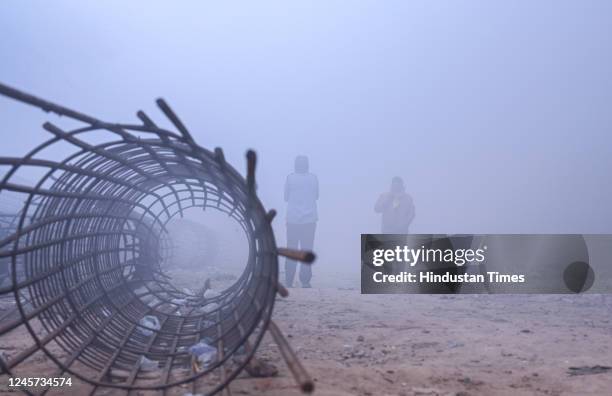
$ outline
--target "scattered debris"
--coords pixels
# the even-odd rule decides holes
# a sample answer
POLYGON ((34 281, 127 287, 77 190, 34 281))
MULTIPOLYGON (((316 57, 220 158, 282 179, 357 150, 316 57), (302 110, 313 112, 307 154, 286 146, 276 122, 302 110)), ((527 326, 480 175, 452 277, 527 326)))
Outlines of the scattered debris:
POLYGON ((273 377, 278 375, 278 371, 277 367, 260 359, 253 357, 249 363, 245 367, 246 372, 253 377, 273 377))
POLYGON ((220 296, 220 293, 211 289, 207 289, 204 293, 204 298, 209 299, 211 299, 220 296))
MULTIPOLYGON (((159 379, 161 375, 162 371, 160 370, 153 370, 149 371, 142 371, 138 374, 138 378, 142 380, 152 380, 159 379)), ((110 372, 110 376, 116 379, 124 380, 131 376, 131 371, 122 369, 112 369, 110 372)))
POLYGON ((568 372, 569 376, 588 375, 605 373, 612 370, 612 367, 606 366, 597 365, 593 366, 587 366, 573 367, 569 367, 568 372))
POLYGON ((150 315, 145 315, 139 322, 139 327, 137 327, 137 331, 146 336, 152 335, 154 331, 160 330, 161 326, 158 318, 154 316, 150 315))
POLYGON ((464 377, 457 380, 457 381, 465 385, 469 385, 478 386, 483 384, 483 381, 478 380, 474 380, 469 377, 464 377))
POLYGON ((185 305, 187 301, 186 299, 180 299, 176 298, 171 300, 171 303, 177 305, 185 305))
POLYGON ((448 348, 456 348, 465 346, 465 344, 460 342, 453 341, 449 341, 447 344, 448 348))
POLYGON ((217 358, 217 349, 207 343, 207 340, 203 339, 201 341, 189 348, 189 353, 197 358, 197 361, 205 367, 209 366, 215 362, 217 358))
POLYGON ((411 389, 414 395, 417 396, 438 396, 442 394, 440 390, 434 388, 430 388, 418 387, 417 388, 413 388, 411 389))
POLYGON ((158 362, 151 360, 147 358, 144 355, 140 357, 139 362, 139 368, 143 371, 153 371, 158 369, 159 367, 158 362))
POLYGON ((210 313, 218 309, 219 308, 219 304, 215 303, 209 303, 211 304, 207 304, 201 308, 204 313, 210 313))
POLYGON ((202 329, 205 329, 216 326, 216 323, 212 321, 208 320, 203 320, 202 325, 202 329))

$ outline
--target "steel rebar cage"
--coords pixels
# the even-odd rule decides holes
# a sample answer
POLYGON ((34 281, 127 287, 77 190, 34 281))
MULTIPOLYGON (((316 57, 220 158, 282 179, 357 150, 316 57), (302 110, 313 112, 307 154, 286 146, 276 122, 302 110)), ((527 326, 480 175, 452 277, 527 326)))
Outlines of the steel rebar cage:
POLYGON ((188 131, 166 103, 160 99, 156 103, 177 129, 178 133, 158 127, 146 114, 137 112, 142 124, 111 124, 0 85, 0 93, 84 123, 82 127, 67 132, 48 122, 42 126, 52 137, 22 157, 0 157, 0 201, 4 194, 18 195, 23 203, 13 232, 0 240, 0 258, 9 264, 10 281, 0 285, 0 295, 14 295, 17 314, 0 324, 0 339, 25 329, 31 340, 31 346, 6 359, 0 358, 0 371, 10 376, 18 375, 20 367, 32 355, 42 352, 55 368, 52 376, 70 375, 90 387, 91 394, 103 388, 166 390, 190 382, 211 395, 224 388, 243 368, 255 352, 270 321, 278 285, 278 254, 309 262, 314 259, 313 253, 277 248, 270 223, 275 212, 266 212, 255 192, 255 152, 247 151, 247 173, 245 178, 226 162, 221 148, 210 151, 197 145, 188 131), (168 237, 165 224, 193 207, 223 212, 240 224, 247 237, 249 252, 244 272, 232 286, 212 297, 207 297, 205 281, 198 292, 190 293, 173 285, 162 265, 167 254, 168 237), (199 366, 188 349, 202 340, 217 349, 216 361, 205 367, 199 366), (60 161, 49 157, 57 146, 70 147, 71 152, 60 161), (29 184, 14 175, 32 170, 41 176, 29 184), (156 377, 142 367, 143 358, 157 367, 156 377), (143 326, 143 318, 156 318, 157 326, 143 326))

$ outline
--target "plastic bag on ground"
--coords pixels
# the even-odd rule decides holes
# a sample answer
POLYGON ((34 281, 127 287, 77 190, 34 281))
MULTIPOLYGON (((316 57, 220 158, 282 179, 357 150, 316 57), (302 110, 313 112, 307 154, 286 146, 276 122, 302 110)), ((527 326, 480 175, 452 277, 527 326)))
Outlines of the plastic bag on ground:
POLYGON ((151 315, 147 315, 142 318, 139 322, 139 327, 137 327, 137 331, 142 334, 146 336, 152 335, 154 331, 160 330, 161 326, 158 318, 151 315))
POLYGON ((186 304, 187 300, 186 299, 182 299, 176 298, 171 300, 171 303, 177 305, 182 305, 186 304))
POLYGON ((207 343, 205 339, 201 339, 197 344, 191 346, 189 349, 190 354, 196 357, 199 363, 203 364, 205 368, 206 367, 212 364, 216 361, 217 357, 217 349, 207 343))
POLYGON ((219 308, 219 304, 215 303, 211 303, 202 307, 201 310, 205 313, 210 313, 214 311, 219 308))
POLYGON ((204 298, 209 299, 211 299, 220 296, 220 293, 211 289, 207 289, 204 294, 204 298))
POLYGON ((140 357, 139 362, 139 368, 143 371, 150 371, 157 370, 159 367, 157 362, 146 358, 144 355, 140 357))

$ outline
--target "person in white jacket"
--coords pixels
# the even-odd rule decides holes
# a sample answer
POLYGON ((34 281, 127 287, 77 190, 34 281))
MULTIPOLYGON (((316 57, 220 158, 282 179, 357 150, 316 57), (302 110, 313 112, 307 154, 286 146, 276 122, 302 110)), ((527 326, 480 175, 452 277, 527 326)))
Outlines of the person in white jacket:
MULTIPOLYGON (((284 198, 287 203, 286 221, 287 229, 287 246, 294 249, 307 250, 312 250, 318 217, 317 208, 317 201, 319 197, 319 188, 317 176, 309 171, 309 162, 307 156, 296 156, 294 167, 295 172, 288 175, 286 181, 284 191, 284 198)), ((285 281, 287 287, 293 287, 297 263, 292 260, 287 259, 285 265, 285 281)), ((299 274, 300 284, 305 288, 311 287, 310 282, 313 274, 310 265, 301 264, 299 274)))

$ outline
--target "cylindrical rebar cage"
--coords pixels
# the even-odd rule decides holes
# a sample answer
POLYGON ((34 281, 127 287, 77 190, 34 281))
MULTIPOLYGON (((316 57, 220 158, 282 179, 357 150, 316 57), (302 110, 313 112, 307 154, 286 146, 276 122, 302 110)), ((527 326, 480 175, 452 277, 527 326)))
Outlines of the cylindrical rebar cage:
MULTIPOLYGON (((254 179, 242 176, 225 161, 221 150, 209 151, 195 144, 189 133, 176 133, 159 128, 142 113, 143 125, 106 124, 99 121, 67 133, 48 123, 43 127, 54 136, 22 158, 0 157, 0 201, 3 194, 18 195, 24 203, 14 232, 0 240, 0 259, 8 265, 9 281, 0 285, 0 294, 14 296, 18 314, 0 323, 0 336, 7 341, 15 331, 27 332, 31 340, 30 346, 7 358, 0 356, 0 370, 11 376, 20 375, 20 366, 33 355, 42 352, 53 368, 46 376, 70 375, 94 392, 106 388, 166 390, 189 382, 198 383, 198 393, 215 393, 229 383, 240 371, 254 352, 269 322, 277 289, 278 266, 277 250, 269 218, 254 191, 254 179), (240 224, 247 236, 249 252, 244 272, 232 286, 219 293, 206 293, 207 285, 192 293, 173 285, 162 266, 167 253, 166 223, 193 207, 224 212, 240 224), (197 344, 213 348, 214 358, 201 362, 193 349, 197 344), (14 176, 28 170, 41 176, 30 185, 16 180, 14 176), (50 153, 71 150, 62 162, 50 159, 50 153)), ((250 171, 254 171, 255 155, 249 151, 250 171)))

